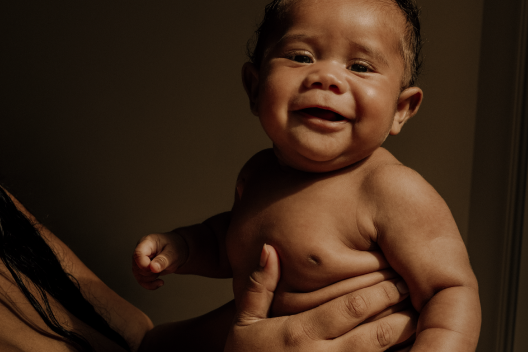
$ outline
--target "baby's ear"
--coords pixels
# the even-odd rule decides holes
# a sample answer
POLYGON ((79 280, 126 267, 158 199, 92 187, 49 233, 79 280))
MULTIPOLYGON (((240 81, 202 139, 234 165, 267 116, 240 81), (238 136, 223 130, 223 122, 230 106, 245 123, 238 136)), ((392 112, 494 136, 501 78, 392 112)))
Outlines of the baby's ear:
POLYGON ((390 135, 397 135, 401 130, 406 121, 417 113, 423 98, 423 91, 418 87, 409 87, 400 93, 397 104, 396 111, 394 118, 392 127, 390 131, 390 135))
POLYGON ((253 63, 247 62, 242 66, 242 80, 244 88, 248 96, 252 113, 256 116, 258 116, 257 100, 258 98, 259 72, 253 63))

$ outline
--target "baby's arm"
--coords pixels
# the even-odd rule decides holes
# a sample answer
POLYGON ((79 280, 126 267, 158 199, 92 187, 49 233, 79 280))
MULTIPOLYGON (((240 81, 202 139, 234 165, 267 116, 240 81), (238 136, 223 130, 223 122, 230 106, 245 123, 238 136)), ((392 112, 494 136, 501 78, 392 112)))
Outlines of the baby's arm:
POLYGON ((163 281, 157 276, 171 273, 186 274, 192 274, 216 278, 231 277, 231 268, 226 254, 225 237, 230 221, 230 211, 213 216, 200 224, 179 228, 167 233, 151 234, 142 238, 136 247, 133 257, 133 272, 136 279, 142 286, 148 289, 155 289, 163 285, 163 281))
POLYGON ((413 305, 420 313, 417 329, 417 337, 412 352, 425 351, 474 351, 477 345, 481 321, 481 316, 477 282, 470 265, 466 249, 448 207, 440 196, 425 180, 412 170, 400 165, 380 167, 371 175, 366 184, 366 201, 373 217, 373 232, 380 247, 393 269, 401 275, 408 284, 413 305))
MULTIPOLYGON (((143 237, 138 243, 133 255, 133 272, 136 279, 145 289, 156 289, 163 285, 163 281, 157 277, 170 273, 185 274, 192 274, 216 278, 231 277, 232 273, 226 250, 225 239, 229 226, 232 212, 226 212, 213 216, 200 224, 179 228, 167 233, 156 233, 143 237)), ((274 153, 270 149, 255 154, 244 166, 240 172, 237 179, 233 209, 239 204, 245 184, 255 168, 274 153)))

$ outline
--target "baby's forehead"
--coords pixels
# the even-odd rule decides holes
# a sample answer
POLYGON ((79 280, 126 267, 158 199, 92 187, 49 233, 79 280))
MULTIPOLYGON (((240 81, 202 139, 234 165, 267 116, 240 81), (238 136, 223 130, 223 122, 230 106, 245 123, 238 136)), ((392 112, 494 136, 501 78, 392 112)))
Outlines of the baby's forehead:
MULTIPOLYGON (((334 10, 337 14, 339 8, 335 6, 335 2, 350 3, 354 3, 367 8, 373 13, 380 13, 380 18, 387 17, 393 22, 400 23, 398 24, 405 23, 405 18, 399 6, 395 0, 284 0, 283 13, 285 21, 291 21, 293 17, 301 17, 304 11, 298 11, 312 5, 321 5, 330 10, 334 10)), ((386 25, 387 24, 380 20, 379 26, 386 25)))
MULTIPOLYGON (((401 53, 402 45, 406 30, 406 17, 395 0, 284 0, 281 19, 276 23, 268 42, 272 47, 281 42, 293 32, 297 34, 291 37, 303 37, 297 33, 300 27, 302 32, 312 32, 312 28, 327 28, 333 33, 348 37, 358 38, 366 30, 379 36, 393 39, 384 41, 384 44, 401 53)), ((367 42, 368 35, 363 38, 367 42)))
POLYGON ((375 17, 372 28, 378 28, 379 30, 388 29, 397 36, 397 43, 393 43, 399 47, 406 34, 407 21, 405 15, 395 0, 284 0, 279 21, 275 23, 274 29, 271 34, 271 40, 268 45, 281 40, 282 36, 293 27, 300 23, 305 24, 305 28, 316 22, 322 17, 326 19, 334 17, 347 18, 343 21, 327 21, 329 27, 338 23, 345 30, 343 27, 354 28, 350 25, 361 24, 375 17), (358 13, 362 13, 366 15, 357 16, 358 13))

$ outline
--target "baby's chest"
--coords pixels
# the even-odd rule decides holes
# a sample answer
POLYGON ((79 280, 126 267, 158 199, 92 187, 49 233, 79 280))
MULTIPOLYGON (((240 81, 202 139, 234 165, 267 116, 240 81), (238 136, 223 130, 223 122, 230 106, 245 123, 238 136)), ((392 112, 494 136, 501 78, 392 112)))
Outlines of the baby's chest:
POLYGON ((371 240, 371 229, 368 214, 360 208, 361 204, 352 190, 337 188, 331 183, 312 183, 285 192, 283 188, 276 191, 261 187, 246 189, 244 196, 232 215, 232 221, 227 240, 228 251, 235 278, 239 275, 245 278, 258 263, 260 252, 264 243, 271 245, 277 250, 281 263, 281 285, 283 290, 294 292, 309 292, 347 278, 367 272, 371 269, 365 267, 362 252, 376 250, 376 245, 371 240))

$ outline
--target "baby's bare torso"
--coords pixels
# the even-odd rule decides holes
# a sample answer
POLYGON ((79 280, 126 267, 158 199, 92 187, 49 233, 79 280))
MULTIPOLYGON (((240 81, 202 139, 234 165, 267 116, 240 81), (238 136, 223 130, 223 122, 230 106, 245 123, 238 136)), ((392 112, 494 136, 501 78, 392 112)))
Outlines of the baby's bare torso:
MULTIPOLYGON (((387 266, 375 241, 376 231, 368 207, 363 207, 366 195, 363 187, 370 171, 382 164, 397 163, 397 159, 381 148, 367 160, 346 169, 326 174, 310 174, 286 168, 280 166, 271 150, 259 153, 247 172, 243 170, 239 179, 237 201, 233 209, 231 223, 227 237, 227 249, 233 273, 235 297, 239 294, 246 279, 255 267, 264 243, 271 245, 277 250, 281 263, 281 279, 275 295, 277 303, 283 294, 312 292, 348 278, 379 270, 387 266)), ((293 313, 275 305, 274 314, 293 313)))

